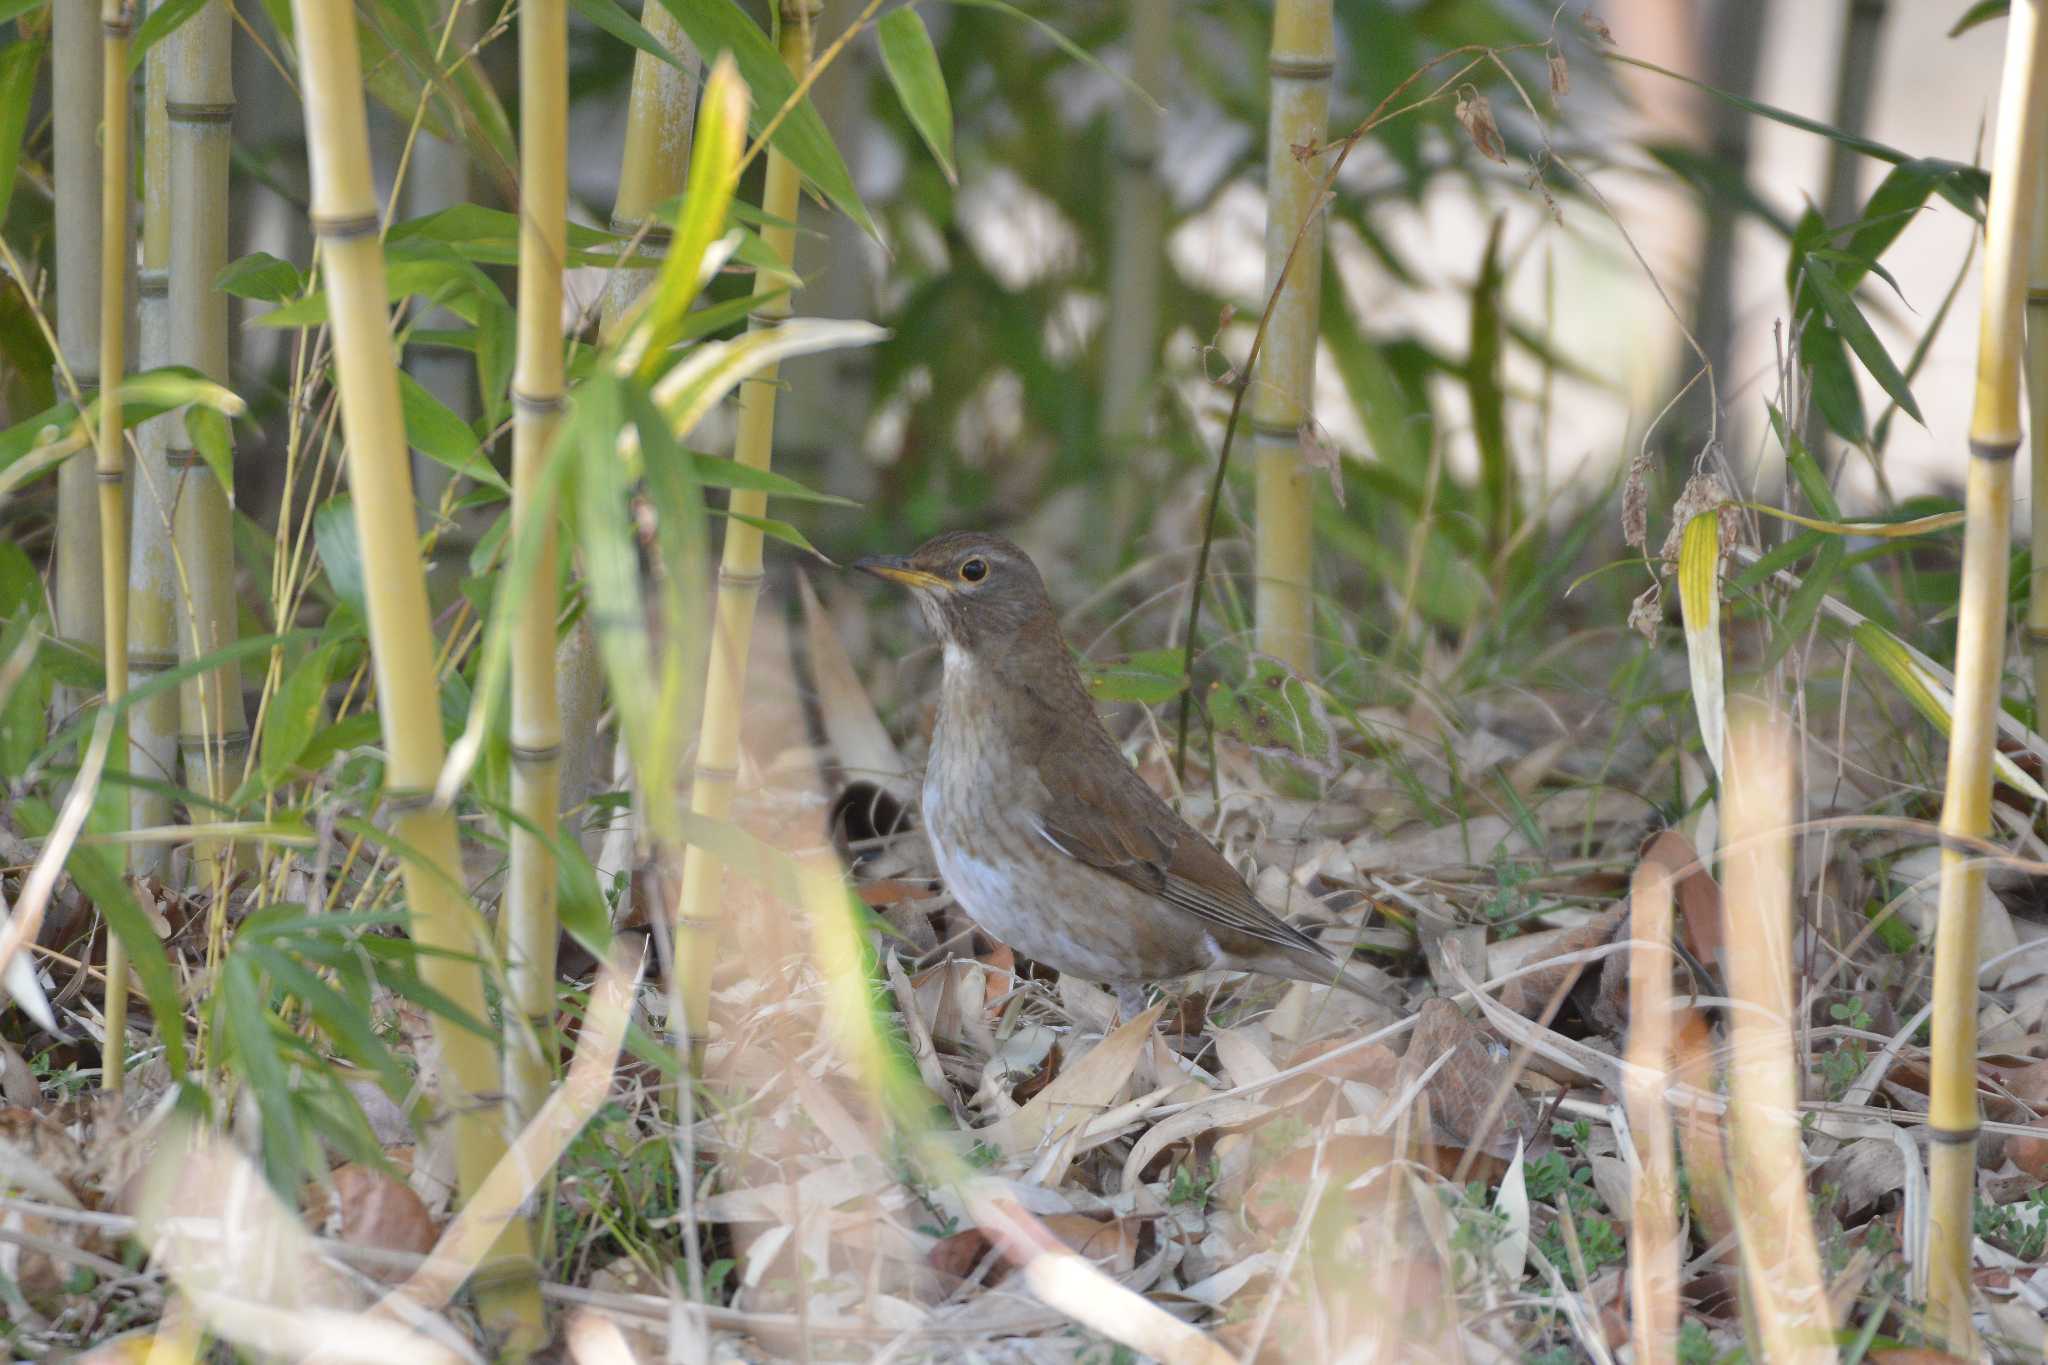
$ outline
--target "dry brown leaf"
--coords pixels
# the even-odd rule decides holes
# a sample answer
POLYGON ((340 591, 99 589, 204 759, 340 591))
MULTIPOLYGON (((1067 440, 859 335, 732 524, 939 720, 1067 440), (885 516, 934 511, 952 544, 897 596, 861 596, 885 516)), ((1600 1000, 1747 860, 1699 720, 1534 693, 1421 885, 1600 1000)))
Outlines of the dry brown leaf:
POLYGON ((1487 1034, 1453 1005, 1440 998, 1425 1002, 1418 1014, 1415 1030, 1402 1060, 1401 1081, 1405 1086, 1448 1052, 1450 1059, 1438 1068, 1425 1087, 1437 1133, 1447 1142, 1503 1158, 1511 1156, 1519 1143, 1525 1145, 1535 1140, 1536 1114, 1514 1084, 1507 1057, 1489 1048, 1487 1034))
MULTIPOLYGON (((348 1244, 381 1250, 423 1254, 432 1249, 438 1230, 434 1219, 411 1187, 394 1175, 352 1162, 332 1171, 327 1187, 313 1187, 312 1205, 320 1210, 323 1232, 348 1244)), ((380 1272, 382 1278, 403 1279, 404 1272, 380 1272)))
POLYGON ((978 1136, 1013 1156, 1036 1149, 1049 1140, 1073 1130, 1108 1109, 1129 1082, 1164 1005, 1156 1005, 1103 1038, 1094 1048, 1066 1065, 1061 1075, 1016 1113, 981 1130, 978 1136))

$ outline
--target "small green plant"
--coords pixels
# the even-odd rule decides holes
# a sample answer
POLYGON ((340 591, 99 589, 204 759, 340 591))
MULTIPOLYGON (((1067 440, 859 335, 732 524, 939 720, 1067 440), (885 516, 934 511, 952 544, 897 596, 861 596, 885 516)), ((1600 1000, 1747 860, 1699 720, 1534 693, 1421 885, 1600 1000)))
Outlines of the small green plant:
POLYGON ((1199 1165, 1191 1161, 1176 1167, 1168 1192, 1168 1202, 1175 1207, 1204 1208, 1220 1175, 1220 1168, 1214 1160, 1199 1165))
POLYGON ((1978 1235, 2024 1262, 2040 1262, 2048 1252, 2048 1188, 2036 1188, 2023 1199, 2004 1205, 1990 1204, 1979 1198, 1975 1209, 1974 1228, 1978 1235))
MULTIPOLYGON (((1851 1039, 1841 1044, 1819 1059, 1819 1066, 1828 1099, 1833 1100, 1841 1098, 1866 1068, 1869 1058, 1868 1049, 1861 1040, 1851 1039)), ((1846 1001, 1835 1002, 1829 1006, 1829 1016, 1850 1029, 1869 1030, 1874 1022, 1860 997, 1852 997, 1846 1001)))

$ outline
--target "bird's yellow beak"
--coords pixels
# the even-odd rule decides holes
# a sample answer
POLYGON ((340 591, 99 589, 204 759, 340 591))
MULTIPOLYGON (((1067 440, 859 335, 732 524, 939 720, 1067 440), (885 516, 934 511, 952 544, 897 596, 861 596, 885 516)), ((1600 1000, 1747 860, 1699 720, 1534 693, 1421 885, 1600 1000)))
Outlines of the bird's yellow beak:
POLYGON ((853 568, 910 588, 922 590, 947 590, 952 586, 947 580, 923 570, 912 567, 907 559, 897 556, 871 556, 855 562, 853 568))

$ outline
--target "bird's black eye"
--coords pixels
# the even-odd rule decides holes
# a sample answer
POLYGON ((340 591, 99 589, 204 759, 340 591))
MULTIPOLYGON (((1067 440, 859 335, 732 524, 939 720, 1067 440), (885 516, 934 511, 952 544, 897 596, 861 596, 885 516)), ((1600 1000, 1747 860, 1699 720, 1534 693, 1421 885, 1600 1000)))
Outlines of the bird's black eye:
POLYGON ((972 557, 963 562, 958 571, 961 579, 971 583, 980 581, 986 577, 988 570, 988 562, 980 557, 972 557))

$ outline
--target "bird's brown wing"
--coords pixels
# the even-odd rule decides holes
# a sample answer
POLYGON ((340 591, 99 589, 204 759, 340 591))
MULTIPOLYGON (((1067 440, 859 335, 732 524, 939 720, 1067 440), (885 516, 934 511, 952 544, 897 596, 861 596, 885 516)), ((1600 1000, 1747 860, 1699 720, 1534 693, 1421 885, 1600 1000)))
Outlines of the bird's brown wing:
MULTIPOLYGON (((1229 862, 1148 788, 1140 777, 1110 749, 1114 764, 1078 761, 1081 755, 1062 753, 1041 756, 1040 771, 1049 798, 1038 816, 1038 831, 1055 850, 1124 881, 1219 928, 1292 953, 1304 951, 1327 960, 1329 951, 1261 906, 1229 862)), ((1226 950, 1239 953, 1251 947, 1225 941, 1226 950)))

